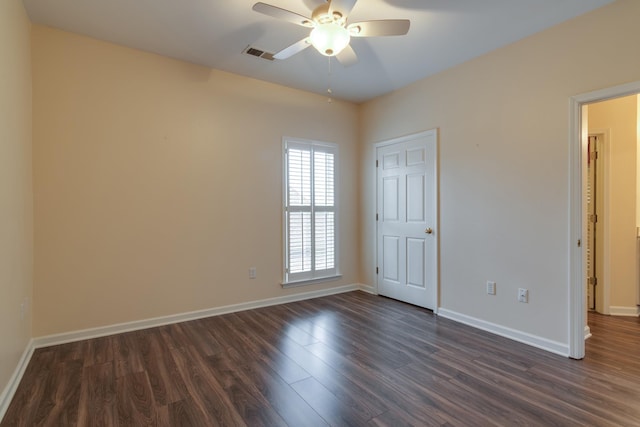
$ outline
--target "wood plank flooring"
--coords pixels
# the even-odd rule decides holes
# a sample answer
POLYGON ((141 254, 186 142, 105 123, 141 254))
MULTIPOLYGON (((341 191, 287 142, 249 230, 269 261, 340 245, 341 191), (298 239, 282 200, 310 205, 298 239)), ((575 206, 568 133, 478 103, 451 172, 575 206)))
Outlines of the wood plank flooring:
POLYGON ((225 315, 36 350, 1 426, 348 426, 517 426, 640 426, 640 319, 589 315, 593 337, 587 343, 587 357, 581 361, 567 359, 435 316, 427 310, 361 292, 350 293, 225 315))

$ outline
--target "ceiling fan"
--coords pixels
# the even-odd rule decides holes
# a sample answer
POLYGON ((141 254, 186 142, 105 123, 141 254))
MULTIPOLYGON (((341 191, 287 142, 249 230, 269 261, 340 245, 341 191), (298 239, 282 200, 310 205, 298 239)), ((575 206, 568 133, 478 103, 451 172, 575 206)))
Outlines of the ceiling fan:
POLYGON ((410 26, 410 20, 393 19, 357 22, 347 25, 347 18, 358 0, 330 0, 314 9, 310 18, 282 8, 261 2, 254 4, 252 10, 275 18, 283 20, 312 29, 309 36, 277 52, 273 57, 277 59, 286 59, 302 51, 312 45, 322 54, 329 57, 335 56, 339 62, 345 66, 351 65, 357 62, 356 54, 349 44, 351 37, 366 37, 406 35, 410 26))

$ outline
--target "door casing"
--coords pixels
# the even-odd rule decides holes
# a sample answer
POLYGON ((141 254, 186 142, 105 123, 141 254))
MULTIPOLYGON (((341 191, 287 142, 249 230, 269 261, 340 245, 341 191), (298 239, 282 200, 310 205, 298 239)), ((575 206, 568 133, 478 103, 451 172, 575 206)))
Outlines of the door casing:
POLYGON ((568 243, 569 255, 569 281, 568 285, 569 295, 568 319, 569 357, 576 359, 582 359, 585 355, 585 336, 588 332, 586 325, 586 276, 586 251, 583 242, 587 235, 586 230, 586 219, 587 211, 584 190, 586 186, 586 169, 585 165, 588 133, 588 115, 587 104, 640 93, 640 81, 626 84, 573 96, 569 101, 570 123, 569 134, 569 174, 570 178, 569 187, 569 218, 570 222, 568 243))

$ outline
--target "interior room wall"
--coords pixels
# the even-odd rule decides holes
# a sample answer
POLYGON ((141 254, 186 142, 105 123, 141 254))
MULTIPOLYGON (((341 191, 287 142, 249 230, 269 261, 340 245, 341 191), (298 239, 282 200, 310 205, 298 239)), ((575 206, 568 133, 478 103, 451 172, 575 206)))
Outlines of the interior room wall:
POLYGON ((609 165, 609 187, 603 191, 609 191, 610 257, 610 281, 609 285, 610 305, 614 307, 634 308, 637 300, 636 217, 637 122, 637 96, 633 95, 588 105, 588 121, 590 129, 606 129, 610 130, 609 165))
POLYGON ((354 104, 335 101, 329 104, 324 97, 238 76, 36 25, 32 31, 34 110, 35 263, 34 294, 34 337, 180 313, 358 283, 357 200, 357 165, 358 107, 354 104), (282 289, 282 140, 283 135, 339 143, 340 258, 342 274, 341 280, 292 289, 282 289), (257 268, 257 279, 249 280, 248 268, 257 268))
POLYGON ((640 311, 640 94, 637 97, 637 141, 636 150, 637 154, 636 173, 636 227, 637 239, 636 246, 637 256, 636 260, 637 264, 637 268, 636 272, 638 280, 636 291, 637 298, 636 299, 636 303, 639 307, 638 308, 640 311))
POLYGON ((30 23, 20 1, 1 1, 0 6, 0 243, 0 403, 2 403, 3 390, 8 383, 31 337, 31 324, 30 301, 32 293, 33 261, 33 203, 31 158, 32 146, 30 23))
POLYGON ((640 1, 621 0, 561 24, 363 105, 361 154, 362 166, 361 226, 362 282, 375 285, 375 191, 374 142, 433 128, 439 128, 440 166, 440 307, 482 323, 520 332, 556 344, 568 346, 569 269, 569 100, 571 96, 625 83, 640 80, 640 56, 635 54, 640 36, 640 1), (529 288, 529 304, 517 302, 517 288, 529 288), (487 295, 485 289, 487 279, 497 282, 497 295, 487 295))
MULTIPOLYGON (((636 225, 638 229, 637 235, 640 236, 640 95, 636 95, 636 109, 637 113, 636 120, 637 125, 636 132, 636 153, 637 157, 636 166, 636 225)), ((640 305, 640 299, 639 302, 640 305)))

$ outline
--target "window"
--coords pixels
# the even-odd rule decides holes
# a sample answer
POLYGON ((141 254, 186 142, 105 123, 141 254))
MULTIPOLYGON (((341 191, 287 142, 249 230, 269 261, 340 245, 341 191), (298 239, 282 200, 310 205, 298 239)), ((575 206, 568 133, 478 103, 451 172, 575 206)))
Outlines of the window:
POLYGON ((337 199, 336 190, 337 146, 333 144, 290 139, 284 139, 284 159, 285 169, 284 190, 285 270, 284 285, 333 277, 338 276, 337 249, 337 199))

